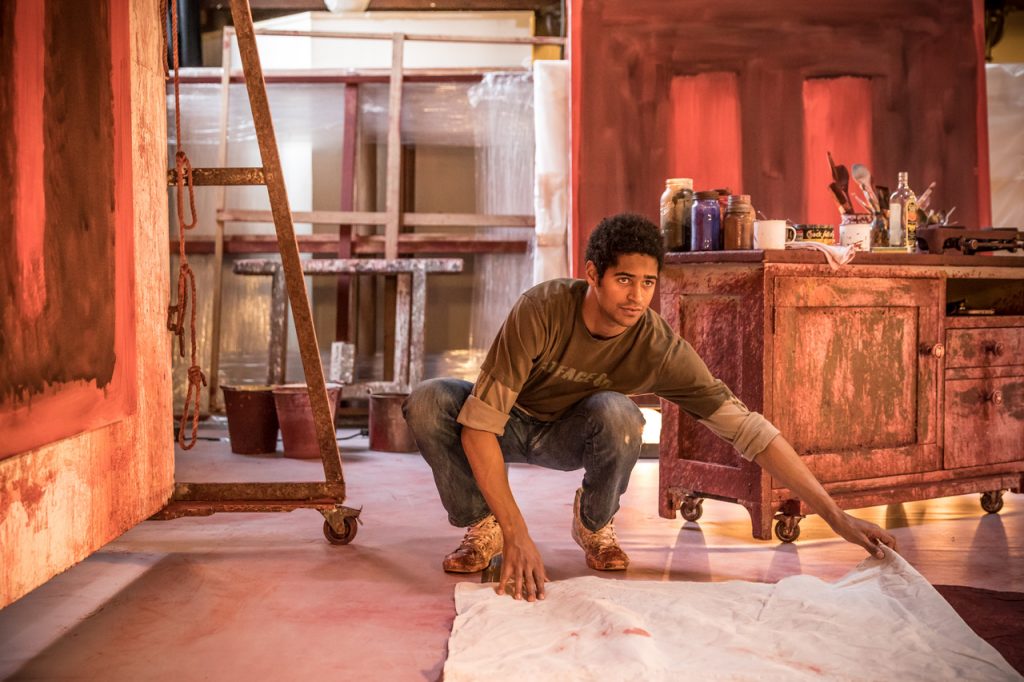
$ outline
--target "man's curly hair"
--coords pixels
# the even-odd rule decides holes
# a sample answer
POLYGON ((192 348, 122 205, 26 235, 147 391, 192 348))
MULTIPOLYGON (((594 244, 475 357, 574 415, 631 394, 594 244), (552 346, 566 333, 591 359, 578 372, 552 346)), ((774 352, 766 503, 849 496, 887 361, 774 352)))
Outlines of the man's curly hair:
POLYGON ((643 216, 631 213, 622 213, 602 219, 589 238, 585 259, 594 262, 597 269, 598 281, 602 278, 608 268, 616 264, 620 255, 636 253, 651 256, 657 260, 658 272, 662 269, 664 258, 664 247, 659 228, 643 216))

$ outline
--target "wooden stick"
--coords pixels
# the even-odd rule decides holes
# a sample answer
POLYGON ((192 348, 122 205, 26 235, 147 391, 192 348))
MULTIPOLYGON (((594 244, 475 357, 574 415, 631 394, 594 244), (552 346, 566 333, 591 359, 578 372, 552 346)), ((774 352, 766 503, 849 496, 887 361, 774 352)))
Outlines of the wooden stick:
MULTIPOLYGON (((409 226, 458 227, 516 227, 531 228, 535 226, 535 216, 529 215, 463 214, 459 213, 420 213, 402 212, 401 217, 401 224, 409 226)), ((387 225, 389 212, 317 211, 296 211, 292 213, 295 222, 327 224, 387 225)), ((219 212, 217 218, 226 222, 240 222, 273 223, 273 215, 271 211, 261 210, 227 209, 219 212)))
POLYGON ((401 138, 400 131, 402 100, 402 69, 404 53, 404 35, 399 33, 393 36, 392 67, 389 95, 386 181, 386 207, 387 219, 385 223, 385 257, 391 259, 398 258, 398 236, 401 226, 402 213, 401 198, 401 138))
POLYGON ((254 34, 270 36, 285 36, 366 40, 392 40, 401 34, 405 40, 415 41, 490 44, 534 45, 557 45, 564 46, 566 42, 565 38, 560 37, 538 36, 501 37, 495 36, 473 36, 430 34, 404 34, 307 31, 268 29, 257 29, 254 34))
MULTIPOLYGON (((225 223, 218 217, 215 224, 212 318, 210 345, 209 397, 208 402, 210 413, 219 412, 219 364, 222 317, 222 276, 223 268, 225 223)), ((225 27, 222 36, 222 63, 224 67, 221 81, 219 131, 220 136, 217 160, 218 167, 227 167, 228 126, 230 91, 230 84, 228 76, 231 59, 231 37, 235 32, 229 27, 225 27)), ((219 211, 225 209, 226 197, 226 186, 221 185, 216 188, 216 205, 219 211)))

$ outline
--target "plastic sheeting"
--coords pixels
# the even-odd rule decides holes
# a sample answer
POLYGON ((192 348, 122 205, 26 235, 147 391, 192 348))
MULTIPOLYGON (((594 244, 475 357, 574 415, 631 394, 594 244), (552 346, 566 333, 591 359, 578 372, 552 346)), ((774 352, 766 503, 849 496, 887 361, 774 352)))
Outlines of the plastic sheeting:
POLYGON ((1024 228, 1024 141, 1024 64, 987 64, 986 71, 993 226, 1024 228))
MULTIPOLYGON (((476 148, 476 212, 484 213, 530 214, 533 210, 533 127, 532 76, 527 73, 491 75, 481 83, 408 83, 403 86, 402 144, 476 148)), ((344 84, 295 84, 269 83, 267 89, 292 210, 337 210, 340 206, 342 144, 344 135, 344 84)), ((262 382, 266 377, 270 279, 232 275, 233 257, 225 257, 219 383, 262 382)), ((472 298, 470 349, 457 349, 427 366, 451 367, 469 378, 515 299, 529 284, 531 255, 513 254, 478 255, 467 269, 475 271, 472 298)), ((181 84, 183 146, 195 167, 216 166, 220 136, 220 84, 181 84)), ((228 166, 261 166, 247 95, 243 84, 231 84, 227 136, 228 166)), ((212 324, 213 260, 209 255, 192 255, 189 259, 197 278, 198 294, 197 334, 201 366, 208 373, 212 324)), ((360 84, 360 138, 365 143, 386 145, 388 88, 386 84, 360 84)), ((196 189, 198 225, 187 237, 211 239, 215 230, 218 188, 204 187, 196 189)), ((265 187, 228 187, 224 206, 231 209, 270 210, 265 187)), ((175 353, 173 363, 176 411, 183 405, 188 360, 175 353)), ((289 320, 288 376, 294 379, 302 375, 294 328, 289 320)), ((271 223, 230 223, 228 234, 274 234, 271 223)), ((174 98, 168 93, 168 166, 174 166, 174 98)), ((171 239, 178 235, 173 188, 169 192, 171 239)), ((488 228, 486 234, 527 234, 522 228, 488 228)), ((377 365, 357 368, 358 376, 377 375, 377 365)), ((176 287, 177 257, 171 256, 172 292, 176 287)), ((310 234, 311 225, 295 224, 297 234, 310 234)), ((201 409, 208 410, 208 392, 202 392, 201 409)), ((377 197, 384 197, 385 188, 378 184, 377 197)), ((428 297, 428 306, 445 305, 428 297)), ((430 186, 417 188, 419 192, 430 193, 430 186)), ((329 345, 321 338, 324 355, 329 345)), ((368 362, 379 364, 379 355, 368 362)))
MULTIPOLYGON (((470 102, 474 109, 476 124, 477 169, 476 178, 478 212, 488 214, 531 214, 533 209, 534 141, 533 87, 531 74, 489 74, 469 91, 470 102)), ((531 284, 532 245, 527 254, 482 254, 476 258, 473 291, 473 313, 470 325, 470 348, 487 349, 515 301, 531 284)), ((517 228, 490 228, 487 234, 523 237, 524 230, 517 228)))
MULTIPOLYGON (((340 156, 344 130, 344 86, 331 84, 268 84, 267 91, 290 202, 293 210, 311 210, 315 193, 338 192, 340 173, 336 165, 321 162, 340 156), (337 178, 330 189, 324 190, 333 173, 337 178)), ((268 353, 270 293, 270 278, 236 276, 230 271, 235 258, 226 255, 223 270, 221 345, 219 383, 265 382, 268 353)), ((219 166, 221 91, 220 84, 185 83, 181 84, 182 145, 194 168, 219 166)), ((245 84, 231 84, 230 88, 227 128, 227 166, 262 166, 245 84)), ((189 260, 197 279, 197 337, 200 365, 207 374, 210 369, 210 338, 212 333, 213 259, 207 255, 190 255, 189 260)), ((199 187, 195 189, 198 225, 187 233, 187 239, 211 239, 215 232, 219 187, 199 187)), ((225 187, 225 208, 270 210, 266 187, 225 187)), ((180 411, 183 406, 189 360, 187 346, 185 358, 173 353, 174 410, 180 411)), ((271 223, 230 223, 225 227, 228 234, 275 234, 271 223)), ((293 377, 302 375, 294 327, 289 319, 289 343, 288 374, 293 377)), ((176 148, 173 95, 168 91, 168 165, 173 167, 176 148)), ((169 188, 170 236, 175 239, 178 233, 175 188, 169 188)), ((178 257, 171 255, 171 291, 175 293, 178 273, 178 257)), ((312 225, 296 223, 296 234, 311 234, 312 225)), ((208 391, 201 391, 201 410, 208 411, 208 391)))
POLYGON ((569 211, 570 152, 569 147, 570 115, 569 110, 570 66, 568 61, 541 60, 534 63, 534 106, 536 147, 534 203, 537 241, 533 269, 533 282, 538 283, 554 278, 567 277, 569 273, 567 238, 569 211))
POLYGON ((900 556, 887 548, 885 560, 867 559, 834 584, 803 574, 770 584, 736 581, 715 583, 627 581, 587 576, 548 584, 546 600, 529 603, 494 594, 493 585, 460 583, 455 590, 456 612, 443 678, 448 682, 467 680, 645 680, 855 680, 859 681, 1008 680, 1022 679, 994 648, 976 635, 929 583, 900 556))

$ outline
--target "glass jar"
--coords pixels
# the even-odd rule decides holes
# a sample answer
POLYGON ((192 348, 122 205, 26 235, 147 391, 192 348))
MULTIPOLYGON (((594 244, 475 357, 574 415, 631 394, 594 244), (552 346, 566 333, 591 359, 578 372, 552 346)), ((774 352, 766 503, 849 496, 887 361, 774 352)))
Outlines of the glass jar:
POLYGON ((692 178, 671 178, 665 180, 665 188, 660 200, 660 219, 662 235, 666 251, 688 251, 690 246, 690 238, 691 212, 693 201, 692 178))
POLYGON ((722 222, 723 248, 727 250, 753 249, 753 225, 755 218, 755 211, 751 204, 749 195, 729 195, 727 209, 722 222))
POLYGON ((721 215, 717 191, 707 191, 697 192, 695 201, 692 208, 691 228, 692 232, 691 251, 711 251, 720 249, 721 215))

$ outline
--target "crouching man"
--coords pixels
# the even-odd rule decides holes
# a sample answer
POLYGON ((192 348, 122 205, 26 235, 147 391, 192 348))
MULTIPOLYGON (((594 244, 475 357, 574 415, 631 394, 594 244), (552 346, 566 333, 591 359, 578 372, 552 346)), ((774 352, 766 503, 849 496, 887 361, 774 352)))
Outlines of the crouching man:
POLYGON ((433 476, 451 524, 468 529, 460 546, 443 559, 444 571, 469 574, 484 569, 496 553, 504 554, 499 591, 532 601, 544 597, 545 568, 510 489, 504 463, 522 462, 563 471, 584 469, 573 507, 572 537, 583 550, 589 568, 611 571, 626 569, 630 560, 617 541, 612 521, 641 449, 643 416, 627 394, 652 393, 673 402, 774 476, 817 513, 842 537, 881 557, 877 542, 895 547, 895 538, 875 524, 859 520, 841 511, 778 430, 759 413, 752 412, 720 381, 713 377, 693 348, 650 308, 663 262, 663 248, 658 228, 639 215, 621 214, 603 220, 591 235, 586 251, 585 280, 557 279, 535 286, 520 296, 491 346, 475 384, 455 379, 432 379, 417 386, 404 405, 405 416, 433 476))

